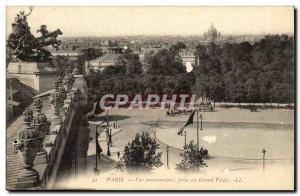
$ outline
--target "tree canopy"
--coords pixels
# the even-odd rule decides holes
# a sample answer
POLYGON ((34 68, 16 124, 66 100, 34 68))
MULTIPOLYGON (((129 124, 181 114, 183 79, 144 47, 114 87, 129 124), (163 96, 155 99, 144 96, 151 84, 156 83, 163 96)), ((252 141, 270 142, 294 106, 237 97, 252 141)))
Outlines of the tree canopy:
POLYGON ((215 101, 246 102, 250 103, 259 102, 281 102, 290 103, 294 101, 294 39, 285 35, 274 35, 267 36, 258 42, 251 44, 249 42, 235 43, 226 43, 222 45, 217 45, 211 42, 208 46, 198 45, 195 53, 199 61, 199 66, 195 67, 193 71, 196 77, 193 89, 198 93, 215 101))
POLYGON ((184 146, 184 152, 179 155, 183 158, 179 164, 177 164, 177 169, 185 171, 193 171, 191 172, 199 171, 200 168, 207 166, 205 162, 204 163, 204 159, 208 157, 208 151, 202 147, 203 148, 197 149, 197 145, 192 141, 190 143, 184 146))
POLYGON ((148 171, 161 166, 162 165, 161 158, 162 153, 158 153, 157 150, 159 149, 159 145, 147 132, 143 132, 142 134, 137 133, 135 137, 135 139, 128 143, 125 147, 123 156, 121 158, 121 162, 120 167, 124 167, 125 170, 131 172, 141 172, 148 171))
POLYGON ((259 41, 254 43, 249 42, 216 44, 212 42, 205 45, 198 45, 195 50, 195 55, 198 61, 191 72, 187 73, 179 54, 180 49, 187 47, 182 43, 177 43, 173 45, 168 49, 162 49, 156 52, 152 51, 145 53, 143 67, 139 60, 139 56, 129 49, 118 58, 115 66, 109 66, 92 77, 94 87, 98 92, 113 93, 132 93, 147 94, 151 93, 160 94, 166 94, 195 93, 214 101, 223 101, 241 103, 269 102, 290 103, 294 102, 294 38, 283 35, 274 35, 265 37, 259 41))

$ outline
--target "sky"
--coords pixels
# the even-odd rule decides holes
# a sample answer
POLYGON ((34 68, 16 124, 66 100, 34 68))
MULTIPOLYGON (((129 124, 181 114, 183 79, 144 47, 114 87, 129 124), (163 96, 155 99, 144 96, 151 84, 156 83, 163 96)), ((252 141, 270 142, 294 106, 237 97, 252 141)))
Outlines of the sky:
MULTIPOLYGON (((34 35, 41 24, 46 24, 50 31, 60 28, 66 37, 75 36, 107 36, 130 35, 202 35, 209 27, 211 23, 223 34, 239 35, 252 34, 280 34, 284 33, 293 34, 294 30, 294 7, 288 7, 34 7, 32 13, 28 18, 28 22, 34 35)), ((6 23, 7 35, 11 33, 11 26, 17 13, 23 9, 27 14, 29 7, 6 7, 6 23)))

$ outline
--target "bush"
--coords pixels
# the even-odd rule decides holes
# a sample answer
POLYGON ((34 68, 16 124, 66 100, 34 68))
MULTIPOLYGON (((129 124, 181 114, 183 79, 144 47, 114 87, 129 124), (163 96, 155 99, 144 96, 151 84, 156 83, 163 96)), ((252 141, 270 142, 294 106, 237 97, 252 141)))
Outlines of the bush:
POLYGON ((208 151, 202 147, 201 148, 200 150, 197 149, 197 145, 193 143, 193 141, 190 142, 190 143, 184 146, 184 152, 179 155, 184 158, 182 160, 178 165, 177 163, 177 169, 185 171, 199 171, 199 169, 203 167, 207 167, 207 166, 203 159, 209 158, 208 157, 208 151))
POLYGON ((161 153, 157 153, 157 149, 159 149, 159 145, 154 138, 150 137, 148 132, 144 132, 141 134, 137 133, 135 137, 135 139, 130 142, 125 146, 124 153, 121 159, 121 164, 117 165, 119 169, 124 170, 131 172, 151 171, 153 169, 162 165, 161 158, 161 153))

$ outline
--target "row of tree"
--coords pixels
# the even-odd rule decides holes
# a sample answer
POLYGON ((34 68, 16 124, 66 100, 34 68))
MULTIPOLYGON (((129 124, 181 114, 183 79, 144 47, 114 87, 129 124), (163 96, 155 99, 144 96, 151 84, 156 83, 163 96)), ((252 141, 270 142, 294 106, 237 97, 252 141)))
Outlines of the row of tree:
POLYGON ((108 66, 103 71, 98 73, 91 71, 88 75, 89 83, 100 93, 150 94, 148 93, 163 94, 196 93, 201 96, 208 98, 214 101, 243 102, 249 103, 264 102, 292 103, 294 100, 294 39, 285 35, 267 36, 260 41, 253 44, 248 42, 236 43, 227 43, 220 45, 212 43, 205 45, 197 45, 195 54, 199 61, 199 64, 195 66, 191 72, 187 73, 178 52, 186 46, 182 43, 175 44, 168 49, 163 49, 156 52, 149 52, 145 54, 143 66, 140 62, 139 56, 129 49, 122 55, 118 58, 115 66, 108 66))
POLYGON ((260 41, 253 44, 246 42, 232 44, 226 43, 222 46, 211 43, 207 46, 199 45, 197 46, 196 54, 199 60, 199 65, 193 70, 195 77, 195 82, 193 89, 198 93, 215 101, 246 102, 250 103, 259 102, 279 102, 290 103, 294 102, 294 39, 285 35, 275 35, 273 36, 267 36, 260 41))
MULTIPOLYGON (((162 152, 158 152, 159 150, 159 145, 155 139, 150 136, 148 132, 144 132, 141 134, 137 133, 134 139, 126 145, 124 149, 123 154, 117 166, 118 169, 122 171, 133 172, 148 172, 163 165, 161 158, 162 152)), ((176 169, 183 171, 198 172, 200 168, 207 166, 204 160, 208 158, 207 154, 207 150, 203 148, 199 149, 198 150, 197 145, 195 145, 192 140, 189 144, 185 145, 183 152, 179 154, 182 158, 181 162, 177 164, 176 169)))
POLYGON ((169 95, 183 93, 190 93, 192 85, 194 84, 194 76, 190 73, 186 73, 185 68, 179 55, 179 48, 184 46, 178 45, 173 46, 169 49, 164 49, 157 52, 150 52, 145 55, 144 65, 140 64, 139 56, 129 49, 122 55, 118 57, 115 66, 108 66, 101 72, 90 71, 87 77, 91 85, 100 96, 107 93, 120 94, 159 94, 157 95, 165 94, 169 95))

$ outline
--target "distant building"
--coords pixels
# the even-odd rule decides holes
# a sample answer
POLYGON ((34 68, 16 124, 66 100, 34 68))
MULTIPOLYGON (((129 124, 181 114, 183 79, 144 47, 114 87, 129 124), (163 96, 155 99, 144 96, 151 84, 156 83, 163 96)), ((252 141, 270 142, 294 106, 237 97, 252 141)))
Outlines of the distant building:
POLYGON ((108 53, 102 56, 92 60, 88 62, 88 67, 93 68, 95 70, 99 71, 103 71, 104 68, 108 66, 114 66, 116 64, 117 58, 122 54, 108 53))
POLYGON ((196 65, 196 57, 194 53, 194 50, 184 49, 185 50, 181 50, 179 53, 180 56, 182 60, 183 65, 185 65, 187 67, 196 65))
POLYGON ((153 51, 155 53, 159 51, 160 50, 164 49, 165 48, 160 45, 154 45, 150 47, 141 47, 139 53, 138 51, 139 57, 139 59, 142 64, 144 63, 145 54, 150 52, 153 51))
POLYGON ((204 33, 204 40, 211 42, 213 42, 219 37, 221 37, 221 33, 217 31, 218 30, 214 27, 213 23, 212 23, 209 28, 207 32, 204 33))
POLYGON ((21 83, 16 76, 7 72, 6 75, 6 120, 9 121, 20 114, 21 114, 24 108, 27 107, 32 100, 34 93, 31 88, 21 83))
POLYGON ((84 53, 82 51, 76 50, 72 51, 74 50, 57 50, 59 51, 55 51, 51 52, 52 56, 59 56, 57 55, 69 57, 71 60, 75 60, 75 61, 79 59, 79 58, 84 56, 84 53))

